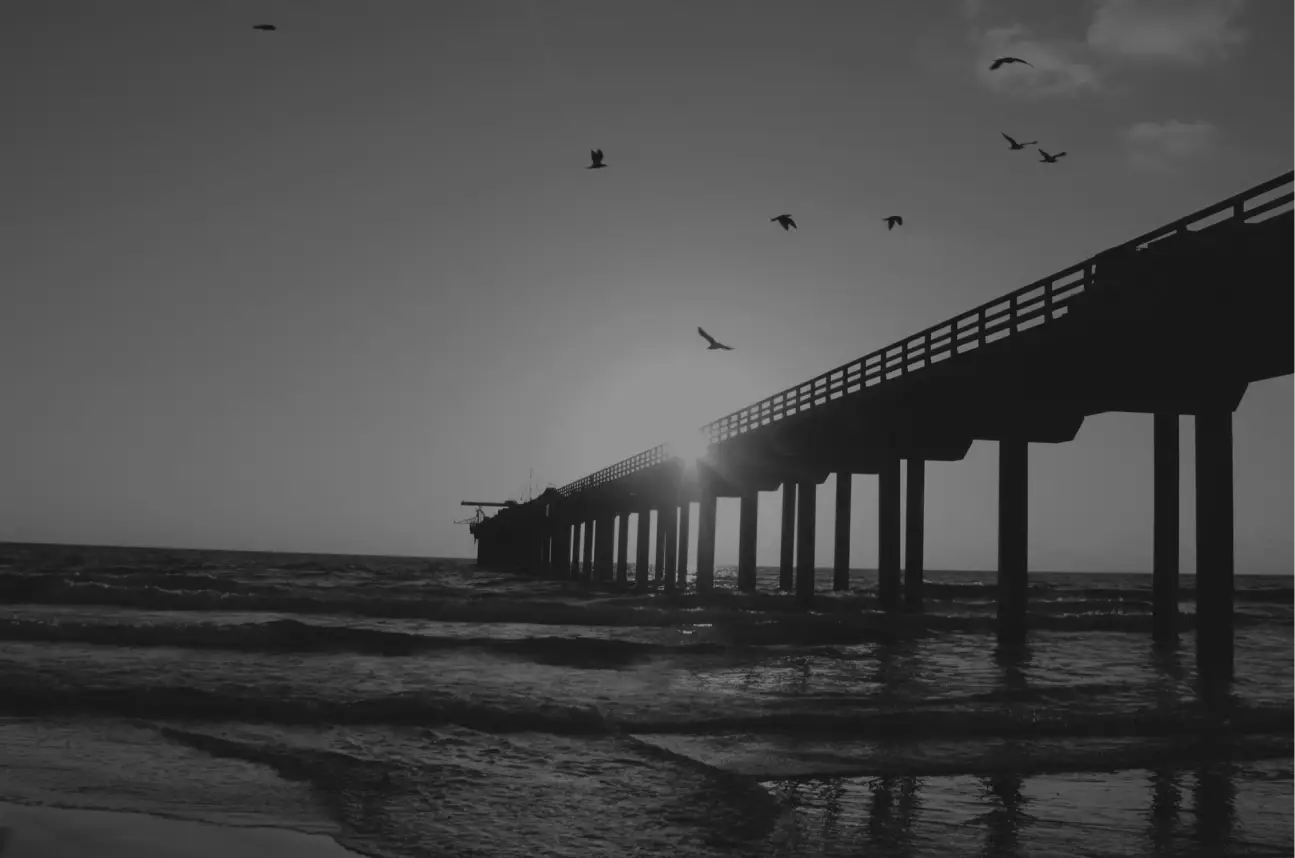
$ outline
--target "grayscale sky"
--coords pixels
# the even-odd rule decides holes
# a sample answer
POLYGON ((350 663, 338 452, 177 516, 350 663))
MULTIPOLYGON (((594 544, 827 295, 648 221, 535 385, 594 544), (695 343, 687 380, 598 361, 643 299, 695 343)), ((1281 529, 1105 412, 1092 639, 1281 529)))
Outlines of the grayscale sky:
MULTIPOLYGON (((424 0, 259 2, 7 0, 0 43, 3 251, 0 256, 1 539, 281 550, 466 555, 475 551, 459 500, 518 497, 529 482, 562 484, 1285 171, 1292 167, 1292 3, 1177 0, 962 2, 428 2, 424 0), (1055 166, 1007 149, 1002 132, 1069 154, 1055 166), (1034 61, 988 75, 985 60, 1002 51, 1034 61), (698 323, 737 351, 705 352, 698 323), (604 148, 609 170, 585 171, 592 147, 604 148), (801 228, 787 234, 768 219, 790 211, 801 228), (888 233, 880 219, 895 212, 906 224, 888 233)), ((1151 417, 1118 413, 1089 419, 1073 444, 1031 447, 1030 563, 1036 569, 1147 570, 1151 559, 1151 417)), ((1255 384, 1234 418, 1238 572, 1292 571, 1292 380, 1255 384)), ((928 467, 928 567, 994 568, 996 447, 978 442, 965 461, 928 467)), ((875 477, 856 477, 854 566, 875 565, 875 477)), ((1183 568, 1194 569, 1191 420, 1184 419, 1183 568)), ((759 562, 777 562, 777 495, 763 495, 759 562)), ((722 504, 718 561, 736 558, 736 502, 722 504)), ((818 556, 830 565, 831 515, 820 518, 818 556)))

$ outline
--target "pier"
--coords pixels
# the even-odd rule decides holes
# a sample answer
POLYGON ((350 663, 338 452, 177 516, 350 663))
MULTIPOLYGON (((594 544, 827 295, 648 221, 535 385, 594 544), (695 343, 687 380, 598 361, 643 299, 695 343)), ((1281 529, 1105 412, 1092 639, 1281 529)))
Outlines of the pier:
POLYGON ((851 476, 878 475, 878 601, 885 611, 923 609, 924 478, 926 461, 961 461, 976 440, 998 443, 998 638, 1008 644, 1027 638, 1029 445, 1071 442, 1088 415, 1125 411, 1150 415, 1154 440, 1153 608, 1155 640, 1171 645, 1178 637, 1179 417, 1187 415, 1196 422, 1197 660, 1201 676, 1229 680, 1233 672, 1233 480, 1232 417, 1250 383, 1293 373, 1292 173, 1286 173, 700 427, 700 456, 662 444, 472 524, 481 563, 508 562, 538 574, 628 583, 627 534, 637 527, 636 587, 682 588, 691 573, 700 594, 713 588, 717 499, 740 498, 737 586, 754 590, 758 493, 780 491, 783 499, 779 587, 808 608, 814 599, 816 487, 836 474, 833 589, 849 589, 851 476), (696 563, 690 567, 686 514, 692 502, 699 506, 696 563), (907 481, 907 526, 901 534, 901 481, 907 481), (650 545, 650 520, 655 514, 657 540, 650 545))

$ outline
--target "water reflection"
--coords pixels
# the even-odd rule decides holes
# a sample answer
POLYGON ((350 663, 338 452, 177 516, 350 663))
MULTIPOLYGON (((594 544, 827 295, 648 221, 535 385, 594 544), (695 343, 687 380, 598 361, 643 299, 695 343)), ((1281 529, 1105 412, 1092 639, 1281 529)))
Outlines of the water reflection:
POLYGON ((1222 855, 1227 853, 1232 845, 1232 834, 1236 813, 1235 806, 1236 790, 1234 781, 1235 767, 1229 762, 1206 763, 1195 770, 1196 783, 1193 798, 1193 809, 1196 819, 1196 841, 1208 855, 1222 855))
POLYGON ((980 854, 986 858, 1007 858, 1021 854, 1019 842, 1021 830, 1030 819, 1023 811, 1029 800, 1022 795, 1023 778, 1015 774, 1000 774, 982 779, 983 797, 992 804, 991 810, 979 818, 986 828, 986 842, 980 854))
POLYGON ((999 671, 999 683, 1009 698, 1023 696, 1028 690, 1029 686, 1027 673, 1032 665, 1033 652, 1029 644, 1023 643, 1011 644, 1001 643, 994 649, 993 660, 999 671))
POLYGON ((919 788, 919 779, 915 777, 904 777, 882 776, 869 782, 868 786, 871 794, 868 816, 864 828, 865 842, 880 854, 905 858, 913 855, 913 829, 916 813, 920 805, 919 788))
POLYGON ((1151 787, 1152 799, 1148 809, 1149 837, 1152 854, 1158 858, 1165 858, 1172 855, 1182 806, 1182 792, 1181 773, 1175 770, 1161 769, 1153 772, 1151 776, 1151 787))

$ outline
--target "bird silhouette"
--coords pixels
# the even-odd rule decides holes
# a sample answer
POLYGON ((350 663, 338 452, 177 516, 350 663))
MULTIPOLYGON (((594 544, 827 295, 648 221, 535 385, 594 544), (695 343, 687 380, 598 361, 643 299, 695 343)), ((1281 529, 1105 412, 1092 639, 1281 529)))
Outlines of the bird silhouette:
POLYGON ((896 226, 903 226, 903 220, 902 216, 889 216, 882 219, 887 223, 888 231, 893 229, 896 226))
POLYGON ((1033 67, 1031 63, 1016 57, 1001 57, 994 60, 990 67, 990 70, 996 70, 1005 64, 1016 63, 1021 63, 1033 67))
POLYGON ((699 326, 697 329, 698 333, 709 343, 707 350, 733 350, 732 347, 720 343, 699 326))
POLYGON ((1044 163, 1056 163, 1059 158, 1065 156, 1067 152, 1061 152, 1054 155, 1051 155, 1040 148, 1039 151, 1042 157, 1041 162, 1044 163))
POLYGON ((596 149, 590 151, 592 163, 587 169, 595 169, 604 168, 608 165, 603 164, 604 155, 602 149, 596 149))
POLYGON ((784 229, 784 231, 789 231, 790 228, 798 228, 795 223, 790 214, 784 214, 771 218, 771 222, 778 222, 784 229))
POLYGON ((277 26, 270 24, 262 24, 253 26, 253 29, 263 31, 277 31, 277 26))
POLYGON ((1000 132, 1004 138, 1008 141, 1012 150, 1020 150, 1030 145, 1036 145, 1038 141, 1030 141, 1023 143, 1017 141, 1005 133, 1000 132))

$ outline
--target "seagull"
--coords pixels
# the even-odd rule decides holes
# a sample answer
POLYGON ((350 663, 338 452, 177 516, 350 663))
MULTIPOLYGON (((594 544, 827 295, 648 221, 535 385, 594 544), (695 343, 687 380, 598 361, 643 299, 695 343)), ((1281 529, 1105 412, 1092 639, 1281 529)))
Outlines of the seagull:
POLYGON ((784 231, 789 231, 790 228, 797 228, 795 223, 790 214, 783 214, 776 217, 771 218, 771 222, 778 222, 784 229, 784 231))
POLYGON ((707 350, 733 350, 732 347, 722 344, 717 341, 702 328, 698 327, 697 329, 699 334, 708 341, 709 345, 707 350))
POLYGON ((1005 133, 1000 132, 1004 138, 1008 141, 1012 150, 1020 150, 1030 145, 1036 145, 1038 141, 1030 141, 1023 143, 1017 141, 1005 133))
POLYGON ((903 218, 900 216, 889 216, 882 219, 887 223, 888 231, 893 229, 896 226, 903 226, 903 218))
POLYGON ((596 149, 590 151, 592 163, 587 169, 598 169, 608 166, 603 163, 604 155, 602 149, 596 149))
POLYGON ((1022 63, 1033 67, 1031 63, 1015 57, 1001 57, 994 60, 990 67, 990 70, 996 70, 1004 64, 1017 63, 1022 63))
POLYGON ((1059 158, 1064 156, 1068 153, 1063 152, 1051 155, 1040 148, 1039 151, 1042 156, 1041 162, 1046 163, 1056 163, 1059 158))
POLYGON ((253 26, 253 29, 263 31, 277 31, 277 26, 270 24, 262 24, 253 26))

